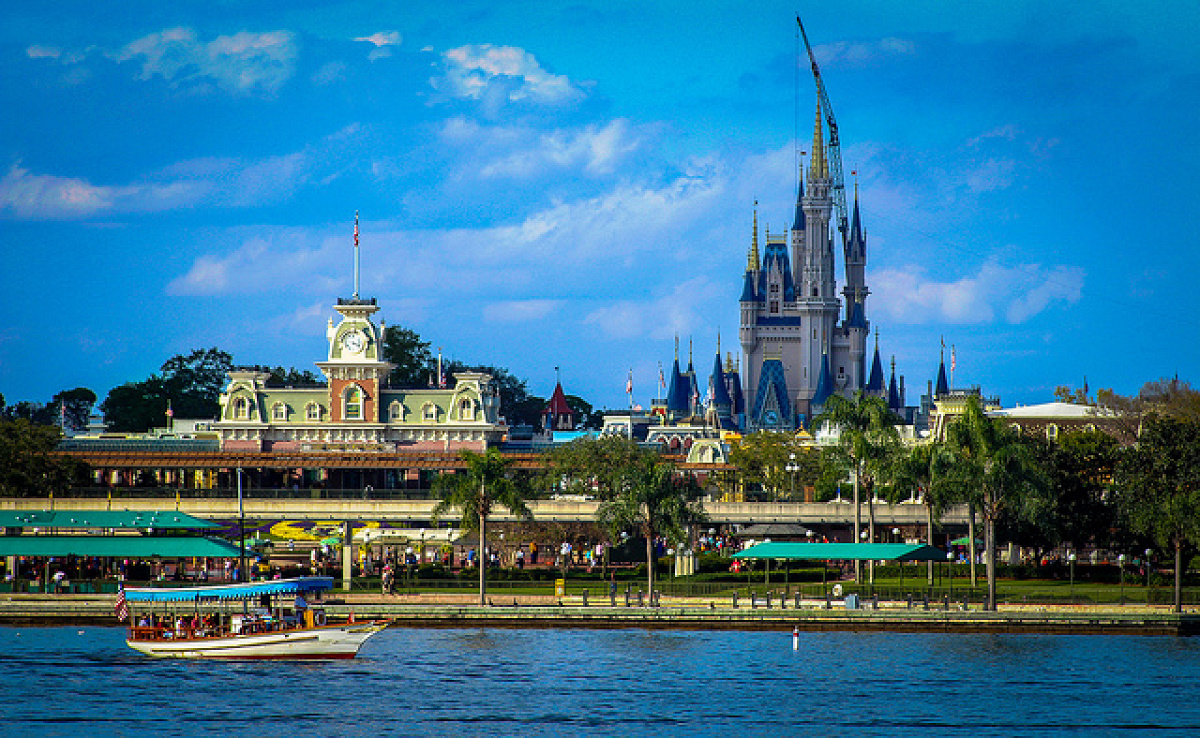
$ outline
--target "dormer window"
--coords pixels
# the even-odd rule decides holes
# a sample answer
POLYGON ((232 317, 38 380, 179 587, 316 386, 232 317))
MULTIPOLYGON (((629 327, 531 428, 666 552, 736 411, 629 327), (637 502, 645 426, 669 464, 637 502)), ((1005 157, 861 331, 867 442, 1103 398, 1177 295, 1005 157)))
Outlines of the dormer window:
POLYGON ((431 403, 427 403, 422 410, 422 418, 424 422, 436 422, 438 413, 435 405, 431 403))
POLYGON ((234 400, 233 407, 233 415, 234 419, 245 420, 249 418, 249 401, 244 397, 239 397, 234 400))
POLYGON ((315 403, 309 403, 306 408, 306 419, 309 421, 319 421, 321 417, 321 407, 315 403))
POLYGON ((276 422, 283 422, 287 420, 288 416, 288 409, 286 405, 282 403, 275 403, 272 408, 272 420, 276 422))
POLYGON ((469 421, 474 420, 475 410, 474 402, 470 399, 463 398, 459 404, 459 416, 460 420, 469 421))
POLYGON ((393 401, 389 406, 389 420, 392 422, 401 422, 404 418, 404 406, 398 401, 393 401))

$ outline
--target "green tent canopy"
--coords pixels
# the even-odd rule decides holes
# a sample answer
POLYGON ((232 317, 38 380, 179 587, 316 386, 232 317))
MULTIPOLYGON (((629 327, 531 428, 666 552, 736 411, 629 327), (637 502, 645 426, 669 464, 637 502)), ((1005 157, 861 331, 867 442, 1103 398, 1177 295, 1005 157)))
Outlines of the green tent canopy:
POLYGON ((909 562, 914 561, 947 561, 947 552, 931 546, 896 543, 818 543, 796 542, 763 542, 735 554, 731 558, 740 559, 821 560, 889 560, 909 562))
POLYGON ((150 536, 136 535, 100 536, 78 535, 26 535, 22 536, 0 536, 0 556, 18 556, 59 557, 66 556, 136 558, 175 558, 198 557, 233 558, 240 555, 240 549, 226 541, 198 536, 150 536))

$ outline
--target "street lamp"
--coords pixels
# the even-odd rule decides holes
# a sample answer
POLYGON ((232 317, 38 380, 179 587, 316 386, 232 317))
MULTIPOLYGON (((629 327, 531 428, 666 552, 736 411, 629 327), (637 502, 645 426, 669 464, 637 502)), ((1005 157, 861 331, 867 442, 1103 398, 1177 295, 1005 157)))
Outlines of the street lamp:
MULTIPOLYGON (((898 561, 900 576, 900 586, 903 590, 904 568, 904 561, 898 561)), ((898 527, 894 527, 892 531, 895 542, 899 542, 900 530, 898 527)))
POLYGON ((1123 587, 1124 585, 1123 570, 1126 559, 1125 553, 1118 556, 1119 572, 1120 605, 1124 605, 1123 587))
POLYGON ((1070 572, 1070 591, 1072 602, 1074 604, 1074 577, 1076 557, 1076 553, 1072 550, 1068 556, 1070 572))
POLYGON ((953 599, 953 552, 947 552, 946 557, 948 565, 949 575, 949 595, 950 599, 953 599))
POLYGON ((1149 605, 1150 601, 1151 561, 1152 549, 1148 548, 1144 550, 1145 557, 1146 579, 1146 604, 1149 605))
POLYGON ((791 486, 791 498, 794 499, 796 482, 796 474, 799 470, 799 467, 796 462, 796 453, 789 453, 789 463, 785 466, 785 470, 789 473, 789 479, 791 486))

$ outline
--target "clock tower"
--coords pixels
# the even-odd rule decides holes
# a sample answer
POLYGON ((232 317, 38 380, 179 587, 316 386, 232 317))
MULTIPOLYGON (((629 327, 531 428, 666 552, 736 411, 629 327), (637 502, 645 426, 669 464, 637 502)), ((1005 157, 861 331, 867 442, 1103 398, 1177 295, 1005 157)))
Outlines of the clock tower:
POLYGON ((328 380, 330 420, 334 422, 366 423, 381 423, 380 391, 394 366, 382 359, 382 339, 387 325, 376 326, 370 317, 379 310, 374 298, 362 300, 356 296, 349 299, 338 299, 335 309, 343 318, 336 326, 331 318, 326 329, 329 346, 328 360, 317 364, 328 380))

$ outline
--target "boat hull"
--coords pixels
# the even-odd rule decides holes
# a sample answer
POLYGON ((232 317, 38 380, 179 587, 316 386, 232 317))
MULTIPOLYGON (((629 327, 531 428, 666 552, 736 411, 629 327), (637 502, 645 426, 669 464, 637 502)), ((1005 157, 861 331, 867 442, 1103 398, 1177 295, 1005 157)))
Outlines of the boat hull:
POLYGON ((128 639, 127 644, 132 648, 148 656, 160 658, 233 659, 350 659, 355 657, 363 643, 374 634, 386 627, 386 623, 368 622, 253 634, 187 639, 158 639, 154 640, 128 639))

